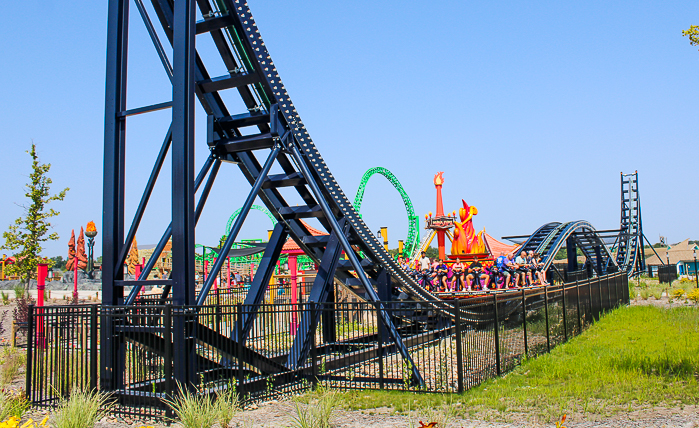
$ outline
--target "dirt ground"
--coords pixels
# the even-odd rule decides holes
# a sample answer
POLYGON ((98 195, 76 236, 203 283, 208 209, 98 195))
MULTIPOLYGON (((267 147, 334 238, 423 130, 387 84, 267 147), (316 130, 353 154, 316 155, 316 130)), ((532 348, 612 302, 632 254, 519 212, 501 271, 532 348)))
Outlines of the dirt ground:
MULTIPOLYGON (((695 407, 686 407, 673 409, 657 408, 640 410, 631 413, 604 418, 593 418, 580 415, 569 415, 564 425, 569 428, 576 427, 617 427, 621 428, 636 427, 699 427, 699 409, 695 407)), ((361 428, 373 427, 380 428, 405 428, 410 427, 410 419, 417 427, 420 420, 426 424, 431 421, 419 414, 396 414, 389 408, 376 409, 359 411, 338 411, 334 423, 334 427, 361 428)), ((289 402, 274 402, 262 404, 258 409, 244 411, 240 417, 239 426, 270 427, 287 427, 292 426, 292 420, 295 413, 294 405, 289 402)), ((479 420, 456 419, 447 425, 450 427, 553 427, 556 423, 541 423, 534 421, 526 414, 509 415, 509 421, 505 423, 479 420)))
MULTIPOLYGON (((655 407, 607 417, 596 415, 568 415, 562 426, 569 428, 643 428, 647 427, 660 428, 699 428, 699 406, 686 406, 682 408, 667 408, 655 407)), ((332 423, 333 428, 405 428, 420 427, 419 421, 429 423, 425 415, 415 413, 407 414, 397 414, 390 408, 385 408, 357 411, 336 411, 332 423)), ((272 401, 243 411, 231 421, 230 427, 250 428, 254 427, 275 428, 295 427, 293 420, 296 411, 292 401, 272 401)), ((546 423, 531 420, 528 414, 513 414, 508 416, 508 422, 500 422, 457 418, 444 425, 439 425, 434 428, 483 428, 488 427, 499 428, 522 427, 539 428, 556 426, 555 421, 546 423)), ((167 423, 148 420, 140 420, 118 417, 108 417, 97 423, 96 428, 140 428, 144 427, 167 428, 167 423)), ((25 416, 36 421, 43 419, 49 412, 33 410, 25 416)))
MULTIPOLYGON (((686 406, 682 408, 666 408, 654 407, 606 417, 595 415, 568 415, 563 425, 568 428, 639 428, 643 427, 664 428, 699 428, 699 408, 695 406, 686 406)), ((430 422, 425 416, 416 413, 408 414, 397 414, 390 408, 385 408, 357 411, 336 411, 331 425, 335 428, 400 428, 419 427, 419 420, 426 424, 430 422)), ((260 427, 271 428, 294 427, 293 418, 296 411, 292 401, 272 401, 243 411, 233 419, 230 426, 243 428, 260 427)), ((496 428, 523 427, 539 428, 556 426, 555 422, 544 423, 533 420, 526 414, 508 414, 508 422, 501 422, 455 418, 446 425, 439 425, 435 428, 477 428, 492 427, 496 428)), ((165 428, 168 426, 161 422, 134 420, 128 418, 110 417, 104 419, 97 424, 97 428, 137 428, 147 426, 158 428, 165 428)), ((48 412, 34 411, 28 416, 40 421, 48 412)))

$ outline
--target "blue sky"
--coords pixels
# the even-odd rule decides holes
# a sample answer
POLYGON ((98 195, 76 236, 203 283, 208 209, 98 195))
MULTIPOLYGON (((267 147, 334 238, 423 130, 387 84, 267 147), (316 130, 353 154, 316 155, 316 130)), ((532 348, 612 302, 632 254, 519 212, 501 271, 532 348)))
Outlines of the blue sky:
MULTIPOLYGON (((695 109, 699 85, 699 53, 680 32, 699 21, 699 3, 687 1, 491 2, 442 1, 438 2, 250 2, 252 12, 289 92, 316 143, 343 189, 352 200, 364 170, 379 165, 390 169, 405 186, 420 217, 435 208, 433 174, 443 170, 445 211, 458 210, 462 198, 481 211, 473 223, 495 236, 530 233, 545 222, 585 219, 602 230, 619 225, 619 173, 639 170, 645 234, 655 243, 660 233, 674 242, 699 236, 695 182, 699 129, 695 109)), ((44 161, 52 163, 53 188, 71 187, 65 202, 54 204, 61 214, 54 222, 62 241, 46 244, 45 256, 65 255, 71 230, 94 220, 101 231, 106 21, 106 1, 30 2, 0 2, 0 80, 4 82, 0 107, 0 180, 3 184, 0 229, 6 228, 19 214, 30 163, 25 152, 33 138, 44 161)), ((128 121, 127 217, 131 217, 169 122, 169 111, 136 117, 128 121)), ((167 79, 133 5, 129 65, 129 108, 171 99, 167 79)), ((229 215, 241 205, 249 187, 235 167, 225 164, 197 230, 197 242, 213 245, 221 235, 229 215)), ((368 186, 361 212, 372 231, 388 225, 392 248, 406 235, 407 221, 400 197, 385 180, 377 175, 368 186)), ((165 170, 137 238, 140 244, 154 244, 170 220, 169 172, 165 170)), ((263 238, 271 225, 262 213, 252 213, 240 237, 263 238)), ((197 165, 207 156, 202 112, 198 112, 197 165)), ((213 64, 210 40, 197 36, 203 58, 213 64)), ((211 65, 212 75, 226 71, 211 65)))

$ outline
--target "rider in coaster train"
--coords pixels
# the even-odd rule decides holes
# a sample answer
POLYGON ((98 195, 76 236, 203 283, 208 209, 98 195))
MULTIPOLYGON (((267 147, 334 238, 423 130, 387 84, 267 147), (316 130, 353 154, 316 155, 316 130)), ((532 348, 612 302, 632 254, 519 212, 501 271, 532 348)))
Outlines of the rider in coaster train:
MULTIPOLYGON (((499 257, 495 261, 494 267, 497 268, 498 276, 504 278, 503 286, 505 289, 509 288, 512 274, 508 265, 510 261, 506 256, 504 252, 500 252, 499 257)), ((494 283, 497 284, 497 281, 494 283)))
MULTIPOLYGON (((502 271, 495 263, 489 268, 485 268, 485 272, 489 274, 488 284, 490 289, 495 289, 502 288, 498 284, 500 279, 503 275, 502 271)), ((503 283, 504 285, 504 280, 503 283)))
POLYGON ((515 259, 516 271, 517 275, 516 280, 516 285, 526 287, 527 283, 526 278, 528 274, 531 275, 527 268, 527 262, 526 258, 527 256, 527 252, 523 250, 515 259), (519 278, 521 278, 521 285, 519 279, 519 278))
POLYGON ((465 286, 465 279, 464 275, 465 267, 463 263, 459 260, 458 260, 452 265, 453 281, 452 291, 465 291, 466 287, 465 286))
POLYGON ((445 292, 448 290, 447 279, 448 271, 448 267, 440 257, 436 269, 437 275, 439 279, 439 284, 441 291, 445 292))
POLYGON ((420 259, 418 261, 418 265, 421 279, 423 280, 422 284, 425 289, 429 291, 431 287, 430 288, 430 283, 431 261, 429 257, 427 257, 425 251, 422 251, 420 259))
POLYGON ((475 285, 476 287, 480 281, 481 290, 487 290, 487 286, 489 275, 483 271, 483 266, 476 257, 474 261, 469 265, 468 270, 468 275, 466 276, 467 286, 469 291, 473 290, 475 285))
POLYGON ((544 264, 541 259, 541 257, 538 253, 534 253, 532 257, 533 259, 533 263, 535 267, 536 274, 538 278, 540 285, 545 286, 550 285, 546 280, 546 272, 543 270, 544 264))

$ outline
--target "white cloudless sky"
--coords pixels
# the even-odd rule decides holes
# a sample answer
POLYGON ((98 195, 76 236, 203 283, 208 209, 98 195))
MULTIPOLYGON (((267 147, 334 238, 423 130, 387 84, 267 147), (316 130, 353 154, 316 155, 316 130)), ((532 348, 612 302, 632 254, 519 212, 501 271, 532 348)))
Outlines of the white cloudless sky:
MULTIPOLYGON (((321 153, 349 198, 353 199, 361 176, 369 167, 385 166, 401 180, 420 217, 435 209, 434 174, 443 170, 445 211, 459 209, 462 198, 480 210, 473 223, 496 237, 530 233, 545 222, 587 219, 600 230, 619 227, 620 173, 639 170, 644 232, 655 243, 662 234, 672 242, 699 237, 695 213, 699 207, 695 188, 698 156, 696 102, 699 91, 699 53, 680 32, 699 21, 699 3, 687 1, 556 2, 552 1, 329 2, 321 1, 289 2, 249 1, 257 24, 286 86, 321 153)), ((66 255, 70 230, 94 220, 101 232, 106 26, 106 1, 28 2, 0 2, 0 79, 3 83, 0 107, 0 181, 2 185, 1 230, 19 216, 31 160, 25 152, 33 139, 44 162, 51 162, 55 190, 71 187, 66 200, 53 206, 62 213, 53 223, 62 240, 46 245, 44 256, 66 255)), ((127 127, 127 219, 133 214, 168 125, 169 110, 130 118, 127 127)), ((130 108, 170 100, 172 90, 133 4, 131 16, 128 104, 130 108)), ((197 243, 215 245, 230 214, 241 205, 250 187, 235 166, 224 164, 197 230, 197 243)), ((387 225, 392 248, 407 234, 407 220, 401 199, 384 178, 377 176, 369 182, 361 212, 372 231, 387 225)), ((139 245, 156 243, 170 219, 169 158, 137 237, 139 245)), ((265 238, 272 224, 262 213, 252 212, 240 238, 265 238)), ((225 73, 205 34, 196 40, 212 76, 225 73)), ((197 166, 207 154, 203 113, 198 111, 197 166)), ((232 111, 243 111, 233 94, 225 97, 232 111)), ((102 254, 99 234, 95 254, 102 254)))

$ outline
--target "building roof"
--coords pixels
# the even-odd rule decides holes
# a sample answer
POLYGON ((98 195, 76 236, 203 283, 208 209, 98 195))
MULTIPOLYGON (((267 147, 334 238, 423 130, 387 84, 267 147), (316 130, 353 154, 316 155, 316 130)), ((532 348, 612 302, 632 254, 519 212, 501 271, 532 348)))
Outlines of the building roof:
MULTIPOLYGON (((284 245, 282 249, 282 254, 303 254, 303 252, 293 239, 289 238, 284 245)), ((319 230, 312 227, 302 220, 300 221, 304 226, 311 234, 313 236, 317 236, 328 235, 328 233, 319 230)))
POLYGON ((694 260, 693 249, 695 244, 689 244, 689 239, 685 239, 685 240, 670 247, 670 249, 666 250, 662 248, 656 248, 656 252, 664 259, 660 260, 654 253, 646 259, 646 265, 662 265, 666 263, 665 252, 668 253, 670 264, 676 264, 680 262, 692 261, 694 260))
POLYGON ((487 246, 490 250, 492 255, 495 257, 499 256, 501 252, 507 254, 514 251, 518 248, 518 245, 509 245, 498 240, 494 238, 486 232, 484 232, 484 236, 487 246))

